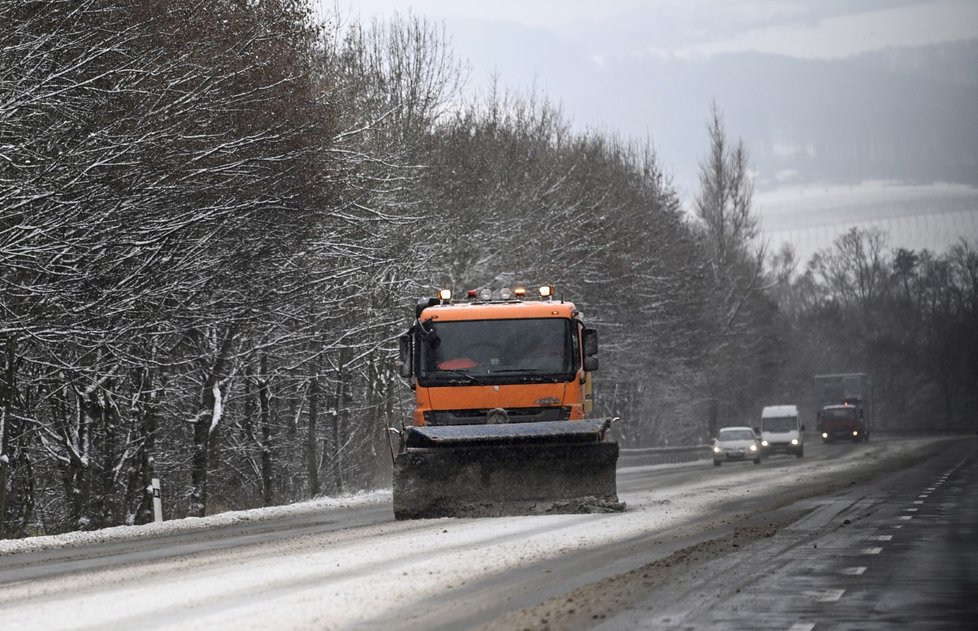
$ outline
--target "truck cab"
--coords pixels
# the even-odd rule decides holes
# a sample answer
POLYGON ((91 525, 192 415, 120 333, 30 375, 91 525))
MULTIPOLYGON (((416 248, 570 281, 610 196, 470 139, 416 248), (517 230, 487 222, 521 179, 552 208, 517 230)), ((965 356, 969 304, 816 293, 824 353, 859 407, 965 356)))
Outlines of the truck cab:
POLYGON ((849 440, 856 442, 869 440, 869 432, 867 428, 864 410, 856 401, 833 405, 829 405, 822 408, 818 415, 818 430, 825 443, 841 440, 849 440))
POLYGON ((760 431, 762 452, 766 455, 781 453, 792 455, 801 458, 804 454, 804 427, 801 423, 797 405, 775 405, 762 408, 760 431))
POLYGON ((834 374, 816 375, 815 380, 817 427, 819 433, 825 443, 841 440, 867 441, 874 426, 873 386, 871 378, 865 373, 834 374))
POLYGON ((412 426, 448 426, 575 420, 585 419, 592 410, 590 372, 597 368, 596 331, 586 328, 574 303, 553 300, 550 287, 543 287, 540 300, 527 300, 523 289, 498 294, 470 292, 467 300, 459 302, 449 299, 423 300, 418 304, 415 323, 401 341, 401 375, 411 377, 416 399, 412 426))

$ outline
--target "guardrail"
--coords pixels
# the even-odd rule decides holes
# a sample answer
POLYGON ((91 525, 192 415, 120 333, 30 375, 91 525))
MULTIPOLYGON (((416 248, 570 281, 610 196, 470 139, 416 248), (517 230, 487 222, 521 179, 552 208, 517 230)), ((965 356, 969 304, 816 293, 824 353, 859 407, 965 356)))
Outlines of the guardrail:
POLYGON ((712 457, 712 445, 698 445, 694 446, 651 448, 621 448, 619 454, 618 467, 624 467, 649 466, 649 465, 686 462, 704 459, 712 457))
MULTIPOLYGON (((712 445, 703 444, 694 446, 650 448, 621 448, 619 454, 618 467, 633 467, 686 462, 705 459, 712 457, 712 445)), ((874 429, 871 434, 877 436, 906 437, 929 436, 965 436, 978 433, 967 430, 932 430, 874 429)), ((806 432, 806 441, 821 441, 817 434, 812 432, 806 432)))

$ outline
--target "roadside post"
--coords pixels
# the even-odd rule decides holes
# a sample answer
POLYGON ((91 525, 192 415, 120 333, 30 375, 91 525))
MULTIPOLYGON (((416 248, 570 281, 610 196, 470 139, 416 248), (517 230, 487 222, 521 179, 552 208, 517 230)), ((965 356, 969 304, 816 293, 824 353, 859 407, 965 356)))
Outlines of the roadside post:
POLYGON ((154 522, 159 523, 163 521, 162 512, 162 505, 160 487, 160 480, 157 478, 153 478, 152 481, 153 505, 154 509, 154 522))

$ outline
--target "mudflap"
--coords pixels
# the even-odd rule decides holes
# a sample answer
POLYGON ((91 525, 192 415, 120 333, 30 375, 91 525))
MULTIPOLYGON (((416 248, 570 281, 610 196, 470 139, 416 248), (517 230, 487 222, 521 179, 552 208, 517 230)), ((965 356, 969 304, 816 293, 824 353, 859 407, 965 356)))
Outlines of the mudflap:
POLYGON ((624 510, 624 504, 618 501, 615 475, 619 449, 617 442, 572 442, 533 442, 518 444, 454 444, 450 446, 410 448, 399 454, 394 463, 393 486, 394 515, 398 519, 449 517, 484 517, 518 515, 614 512, 624 510))

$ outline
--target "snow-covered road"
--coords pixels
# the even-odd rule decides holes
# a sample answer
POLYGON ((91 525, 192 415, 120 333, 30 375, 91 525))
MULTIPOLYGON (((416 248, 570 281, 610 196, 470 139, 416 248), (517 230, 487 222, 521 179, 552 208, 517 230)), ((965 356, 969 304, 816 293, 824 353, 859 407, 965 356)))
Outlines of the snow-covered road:
MULTIPOLYGON (((816 452, 803 460, 772 459, 757 467, 748 464, 714 469, 703 462, 623 470, 630 481, 621 498, 629 505, 626 513, 473 519, 447 519, 398 522, 389 517, 366 525, 272 537, 257 542, 216 549, 206 546, 169 556, 98 568, 98 547, 90 564, 80 560, 73 571, 11 582, 13 562, 32 562, 31 551, 68 550, 95 542, 106 544, 176 533, 206 532, 237 523, 286 523, 290 519, 342 510, 374 510, 391 502, 388 492, 150 525, 0 543, 0 605, 5 629, 149 628, 160 629, 324 629, 379 628, 395 621, 398 628, 432 628, 462 621, 492 620, 508 608, 525 606, 648 562, 650 558, 603 558, 602 553, 618 544, 688 524, 764 497, 777 497, 793 490, 918 452, 927 439, 881 442, 816 452), (587 568, 568 576, 546 576, 545 586, 535 592, 536 577, 562 567, 561 560, 581 556, 587 568), (660 485, 667 473, 671 483, 660 485)), ((165 549, 168 539, 157 539, 165 549)))

